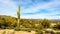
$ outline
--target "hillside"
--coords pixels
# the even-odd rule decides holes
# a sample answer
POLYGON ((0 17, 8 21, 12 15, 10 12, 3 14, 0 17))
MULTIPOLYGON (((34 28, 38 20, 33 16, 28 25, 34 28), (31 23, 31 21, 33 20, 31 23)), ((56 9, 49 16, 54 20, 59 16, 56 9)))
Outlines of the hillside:
MULTIPOLYGON (((40 24, 40 22, 42 26, 44 22, 45 23, 48 25, 50 24, 48 23, 57 23, 59 21, 60 21, 60 20, 54 20, 44 19, 20 19, 20 25, 22 25, 22 26, 27 28, 31 28, 35 27, 36 24, 40 24)), ((17 26, 17 18, 9 16, 1 15, 0 16, 0 28, 4 28, 5 27, 6 28, 13 27, 13 28, 17 26)))
MULTIPOLYGON (((0 21, 1 19, 4 20, 4 19, 11 20, 9 19, 17 20, 17 18, 15 17, 8 16, 4 15, 0 15, 0 21)), ((47 19, 50 20, 55 23, 59 21, 60 21, 60 19, 47 19)), ((26 21, 31 20, 33 20, 40 21, 44 19, 20 19, 23 20, 28 20, 26 21)))
MULTIPOLYGON (((27 32, 28 33, 28 32, 35 31, 35 32, 40 33, 41 32, 42 33, 43 30, 45 29, 52 28, 54 30, 55 29, 55 30, 60 30, 60 20, 59 19, 58 20, 55 20, 55 19, 49 20, 49 19, 20 19, 20 23, 19 23, 20 27, 17 27, 17 18, 14 17, 11 17, 11 16, 0 15, 0 29, 13 29, 13 30, 18 30, 22 32, 22 31, 29 31, 27 32), (52 26, 53 24, 56 24, 55 26, 52 26)), ((26 32, 25 32, 26 33, 26 32)))

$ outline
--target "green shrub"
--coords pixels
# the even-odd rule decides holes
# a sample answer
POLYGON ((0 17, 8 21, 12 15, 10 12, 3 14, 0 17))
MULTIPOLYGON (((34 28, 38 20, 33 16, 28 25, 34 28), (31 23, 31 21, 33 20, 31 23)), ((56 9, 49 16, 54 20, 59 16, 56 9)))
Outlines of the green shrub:
POLYGON ((3 29, 7 28, 6 27, 2 25, 1 28, 3 29))
POLYGON ((25 30, 28 32, 31 32, 31 30, 29 29, 25 30))
POLYGON ((60 32, 55 33, 58 34, 60 34, 60 32))
POLYGON ((13 29, 16 31, 20 31, 21 30, 20 27, 17 27, 13 29))

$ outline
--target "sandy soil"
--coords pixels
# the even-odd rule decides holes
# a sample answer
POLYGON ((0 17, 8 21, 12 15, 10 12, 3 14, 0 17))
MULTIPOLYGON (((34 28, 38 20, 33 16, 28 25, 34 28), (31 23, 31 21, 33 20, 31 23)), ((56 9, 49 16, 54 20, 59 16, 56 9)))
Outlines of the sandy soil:
POLYGON ((0 34, 2 34, 5 30, 6 33, 4 34, 10 34, 14 32, 16 34, 35 34, 35 31, 28 32, 26 31, 17 31, 6 29, 4 30, 0 30, 0 34))

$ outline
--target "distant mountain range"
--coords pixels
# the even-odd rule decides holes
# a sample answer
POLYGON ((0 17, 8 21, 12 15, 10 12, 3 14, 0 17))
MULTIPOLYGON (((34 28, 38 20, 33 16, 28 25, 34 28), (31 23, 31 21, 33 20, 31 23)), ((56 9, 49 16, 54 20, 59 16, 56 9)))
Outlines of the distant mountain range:
MULTIPOLYGON (((11 18, 18 19, 15 17, 3 15, 0 15, 0 17, 4 18, 9 17, 7 18, 11 18)), ((55 23, 59 21, 60 23, 60 19, 47 19, 53 21, 55 23)), ((30 20, 44 20, 42 19, 27 19, 30 20)), ((24 19, 24 18, 23 17, 23 19, 24 19)))

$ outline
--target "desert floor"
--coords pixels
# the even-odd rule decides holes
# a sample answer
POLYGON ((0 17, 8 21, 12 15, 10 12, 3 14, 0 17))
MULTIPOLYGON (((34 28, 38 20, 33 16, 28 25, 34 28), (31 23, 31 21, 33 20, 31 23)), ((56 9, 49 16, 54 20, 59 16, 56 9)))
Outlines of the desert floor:
POLYGON ((1 29, 0 32, 0 34, 4 34, 2 33, 5 32, 5 34, 10 34, 14 33, 15 34, 35 34, 35 31, 28 32, 26 31, 14 31, 12 28, 11 30, 7 29, 1 29))

